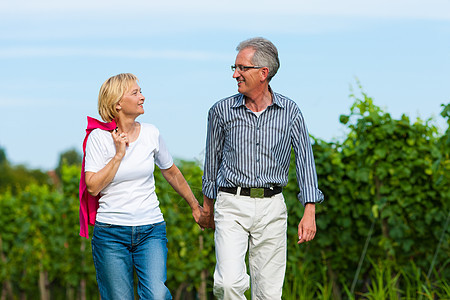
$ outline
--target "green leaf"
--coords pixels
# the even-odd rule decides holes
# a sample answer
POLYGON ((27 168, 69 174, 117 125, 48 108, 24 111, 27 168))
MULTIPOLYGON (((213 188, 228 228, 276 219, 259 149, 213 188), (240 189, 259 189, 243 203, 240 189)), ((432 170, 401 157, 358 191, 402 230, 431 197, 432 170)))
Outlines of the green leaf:
POLYGON ((372 213, 375 218, 378 218, 379 216, 379 208, 377 204, 376 204, 372 206, 372 213))

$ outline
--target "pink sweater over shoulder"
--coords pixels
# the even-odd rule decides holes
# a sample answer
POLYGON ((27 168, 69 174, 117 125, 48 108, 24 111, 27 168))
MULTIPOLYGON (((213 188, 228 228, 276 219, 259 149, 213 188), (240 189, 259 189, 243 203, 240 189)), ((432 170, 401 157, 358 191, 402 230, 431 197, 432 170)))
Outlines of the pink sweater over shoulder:
POLYGON ((99 205, 98 202, 99 196, 94 197, 88 193, 85 180, 85 167, 86 145, 89 135, 93 130, 98 128, 104 130, 110 131, 115 129, 117 125, 114 120, 108 123, 105 123, 93 118, 87 117, 88 124, 86 130, 86 134, 85 138, 83 142, 83 156, 80 180, 79 188, 80 208, 79 214, 80 220, 80 236, 84 237, 89 238, 89 230, 88 225, 94 225, 95 223, 97 210, 99 205))

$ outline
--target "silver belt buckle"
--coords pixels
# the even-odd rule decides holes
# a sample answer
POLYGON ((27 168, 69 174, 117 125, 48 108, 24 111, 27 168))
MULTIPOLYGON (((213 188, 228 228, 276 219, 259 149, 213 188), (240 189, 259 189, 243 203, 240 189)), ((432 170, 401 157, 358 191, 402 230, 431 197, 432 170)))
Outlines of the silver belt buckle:
POLYGON ((250 188, 250 197, 253 198, 264 198, 264 188, 250 188))

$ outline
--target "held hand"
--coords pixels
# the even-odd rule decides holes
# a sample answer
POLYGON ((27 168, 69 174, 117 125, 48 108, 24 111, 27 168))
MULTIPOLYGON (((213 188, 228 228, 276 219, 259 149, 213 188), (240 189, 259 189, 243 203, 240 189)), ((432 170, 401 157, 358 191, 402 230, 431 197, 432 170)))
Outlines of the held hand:
MULTIPOLYGON (((203 231, 206 228, 213 228, 211 225, 211 218, 209 214, 204 211, 203 206, 202 208, 199 204, 198 207, 199 208, 194 209, 192 213, 193 216, 195 221, 200 227, 203 231)), ((214 224, 214 220, 212 223, 214 224)))
POLYGON ((214 212, 210 212, 212 213, 205 213, 205 217, 207 218, 208 222, 208 227, 206 228, 210 228, 214 230, 215 230, 215 229, 214 212))
POLYGON ((206 228, 215 228, 214 219, 214 215, 212 214, 210 214, 203 209, 197 222, 197 219, 196 221, 202 229, 202 230, 206 228))
POLYGON ((315 204, 306 204, 304 214, 298 226, 298 235, 299 239, 298 244, 305 242, 311 241, 315 236, 316 231, 315 212, 315 204))
POLYGON ((200 221, 200 219, 203 214, 203 207, 199 206, 201 205, 199 203, 198 206, 193 209, 192 210, 192 216, 194 217, 195 223, 197 223, 203 231, 204 227, 205 226, 201 226, 203 225, 199 223, 200 221))

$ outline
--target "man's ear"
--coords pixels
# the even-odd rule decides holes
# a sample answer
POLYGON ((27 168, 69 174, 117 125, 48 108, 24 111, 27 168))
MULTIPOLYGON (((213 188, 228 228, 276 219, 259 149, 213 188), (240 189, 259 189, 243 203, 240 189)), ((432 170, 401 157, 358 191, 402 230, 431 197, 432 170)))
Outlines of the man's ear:
POLYGON ((266 81, 268 77, 269 73, 269 69, 266 67, 264 67, 260 69, 260 78, 261 82, 266 81))

